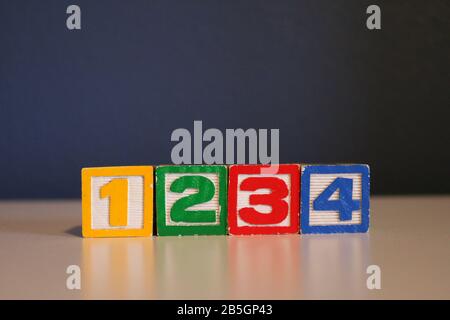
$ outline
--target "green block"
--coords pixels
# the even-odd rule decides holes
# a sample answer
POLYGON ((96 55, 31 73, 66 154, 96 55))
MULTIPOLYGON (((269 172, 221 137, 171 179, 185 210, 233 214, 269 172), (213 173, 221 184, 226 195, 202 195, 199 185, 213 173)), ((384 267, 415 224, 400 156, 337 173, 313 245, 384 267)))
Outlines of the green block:
POLYGON ((156 169, 156 189, 157 233, 161 236, 188 235, 227 235, 227 167, 220 165, 178 165, 176 166, 158 166, 156 169))

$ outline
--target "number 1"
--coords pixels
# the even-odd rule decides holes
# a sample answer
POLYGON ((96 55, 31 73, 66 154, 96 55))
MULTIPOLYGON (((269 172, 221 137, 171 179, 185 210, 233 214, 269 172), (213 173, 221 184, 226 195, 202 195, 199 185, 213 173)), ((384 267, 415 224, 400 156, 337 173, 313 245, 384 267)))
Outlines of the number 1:
POLYGON ((101 198, 109 197, 110 205, 110 209, 109 222, 111 226, 127 226, 128 196, 128 179, 114 179, 100 188, 100 194, 101 198))

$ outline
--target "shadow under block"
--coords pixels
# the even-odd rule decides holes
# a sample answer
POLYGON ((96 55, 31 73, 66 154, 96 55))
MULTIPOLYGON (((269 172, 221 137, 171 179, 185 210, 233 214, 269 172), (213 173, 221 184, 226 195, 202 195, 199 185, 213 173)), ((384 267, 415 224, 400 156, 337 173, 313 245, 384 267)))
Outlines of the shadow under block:
POLYGON ((367 232, 369 227, 370 175, 368 166, 361 164, 356 164, 352 165, 303 165, 301 172, 301 233, 305 234, 312 233, 346 233, 367 232))
POLYGON ((230 167, 229 172, 228 216, 229 232, 232 235, 273 234, 295 234, 299 233, 299 209, 300 165, 296 164, 281 164, 279 165, 234 165, 230 167))
POLYGON ((126 166, 124 167, 114 167, 82 168, 82 233, 84 237, 146 237, 152 235, 153 223, 153 166, 126 166))
POLYGON ((175 166, 157 166, 156 172, 157 234, 161 236, 188 235, 226 235, 227 231, 227 167, 219 165, 179 165, 175 166))

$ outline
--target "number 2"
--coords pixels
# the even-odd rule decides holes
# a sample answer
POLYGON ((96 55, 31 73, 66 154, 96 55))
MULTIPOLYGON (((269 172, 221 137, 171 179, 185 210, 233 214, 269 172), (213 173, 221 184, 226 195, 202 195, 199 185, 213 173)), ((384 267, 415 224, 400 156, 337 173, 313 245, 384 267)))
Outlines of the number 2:
POLYGON ((183 176, 173 181, 170 187, 171 192, 181 193, 190 188, 198 189, 197 193, 181 198, 174 203, 170 211, 171 219, 175 222, 186 222, 190 223, 197 222, 215 222, 216 218, 216 210, 186 210, 190 207, 202 203, 210 201, 214 197, 215 191, 215 186, 211 180, 202 176, 183 176))

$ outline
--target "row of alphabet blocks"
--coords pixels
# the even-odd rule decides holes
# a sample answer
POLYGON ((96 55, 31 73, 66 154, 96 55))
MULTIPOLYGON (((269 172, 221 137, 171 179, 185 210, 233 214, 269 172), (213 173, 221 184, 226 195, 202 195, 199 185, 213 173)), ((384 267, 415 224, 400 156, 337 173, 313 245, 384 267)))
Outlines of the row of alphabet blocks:
POLYGON ((153 232, 154 197, 156 210, 157 234, 161 236, 170 235, 227 235, 321 233, 340 233, 367 232, 369 225, 369 204, 370 190, 369 166, 365 165, 315 165, 281 164, 277 165, 181 165, 157 166, 155 174, 157 191, 153 192, 153 166, 146 166, 86 168, 82 169, 82 231, 84 237, 108 237, 151 236, 153 232))

